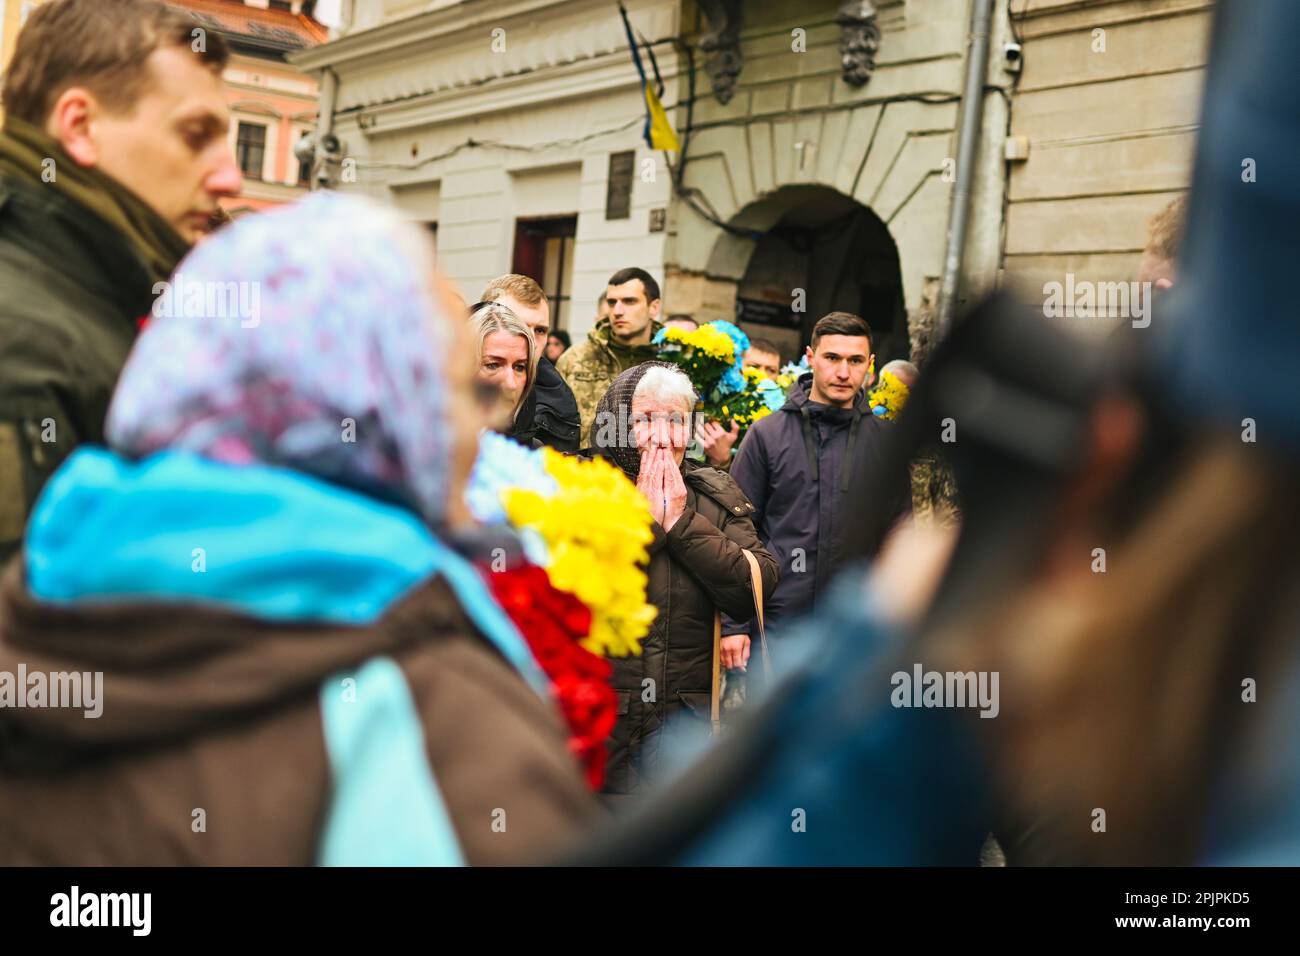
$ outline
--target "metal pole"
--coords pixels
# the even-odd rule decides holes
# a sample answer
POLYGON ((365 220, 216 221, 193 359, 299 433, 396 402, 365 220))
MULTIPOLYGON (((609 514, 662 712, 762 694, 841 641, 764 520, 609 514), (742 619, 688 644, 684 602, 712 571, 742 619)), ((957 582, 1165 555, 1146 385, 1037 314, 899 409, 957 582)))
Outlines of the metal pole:
POLYGON ((935 329, 936 338, 946 334, 950 327, 960 279, 971 200, 976 151, 980 135, 989 50, 989 36, 994 0, 975 0, 968 43, 967 68, 962 103, 962 115, 959 133, 956 177, 951 199, 945 261, 935 329))
MULTIPOLYGON (((315 157, 311 187, 313 191, 325 184, 316 177, 315 170, 324 170, 332 157, 323 147, 326 136, 333 133, 338 84, 338 76, 332 67, 326 67, 322 72, 319 100, 318 118, 315 142, 315 157)), ((355 11, 354 0, 340 0, 340 20, 338 31, 340 36, 346 35, 351 29, 355 11)))

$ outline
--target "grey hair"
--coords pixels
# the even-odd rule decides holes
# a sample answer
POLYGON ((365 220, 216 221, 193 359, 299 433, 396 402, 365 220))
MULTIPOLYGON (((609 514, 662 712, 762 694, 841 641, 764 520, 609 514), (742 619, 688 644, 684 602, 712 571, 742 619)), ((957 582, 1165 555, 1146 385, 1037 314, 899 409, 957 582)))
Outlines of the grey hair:
POLYGON ((900 359, 896 359, 885 364, 880 371, 881 376, 886 372, 891 372, 906 384, 914 383, 919 376, 919 370, 916 365, 909 361, 900 359))
POLYGON ((655 366, 648 369, 638 382, 633 394, 633 400, 644 397, 655 398, 664 402, 678 402, 684 405, 684 409, 688 415, 694 410, 697 400, 696 392, 686 374, 676 369, 655 366))

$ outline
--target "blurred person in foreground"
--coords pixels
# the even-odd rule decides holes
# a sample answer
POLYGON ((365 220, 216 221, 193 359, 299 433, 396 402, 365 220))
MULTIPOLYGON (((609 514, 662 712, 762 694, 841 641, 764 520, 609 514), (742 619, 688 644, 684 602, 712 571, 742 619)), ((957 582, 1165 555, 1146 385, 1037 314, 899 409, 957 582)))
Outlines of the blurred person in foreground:
POLYGON ((835 599, 799 628, 808 651, 769 708, 653 801, 652 808, 591 848, 582 861, 730 864, 974 864, 984 828, 992 821, 1012 863, 1300 864, 1300 512, 1292 504, 1300 473, 1300 420, 1291 372, 1300 364, 1300 326, 1272 280, 1296 260, 1300 186, 1286 175, 1245 184, 1239 173, 1243 143, 1262 168, 1282 168, 1300 149, 1300 100, 1287 68, 1300 56, 1300 7, 1286 0, 1254 0, 1218 6, 1182 258, 1166 325, 1133 331, 1123 348, 1081 343, 997 303, 958 324, 927 365, 897 429, 910 442, 922 442, 944 414, 963 408, 964 437, 952 447, 965 507, 961 530, 908 529, 937 541, 900 565, 893 544, 868 578, 856 570, 837 582, 835 599), (1001 675, 997 717, 982 720, 971 707, 926 706, 893 678, 919 664, 939 672, 1001 675), (1204 384, 1226 373, 1241 383, 1222 402, 1206 403, 1204 384), (802 832, 791 828, 791 806, 806 814, 802 832))
POLYGON ((484 302, 499 302, 519 316, 534 333, 537 356, 535 382, 527 393, 516 417, 512 437, 524 444, 546 445, 565 452, 578 452, 581 422, 577 404, 572 392, 556 369, 550 356, 551 319, 549 303, 542 288, 531 278, 517 274, 507 274, 491 281, 479 299, 484 302))
POLYGON ((592 430, 596 447, 638 485, 654 516, 647 595, 660 612, 637 657, 613 658, 613 685, 619 696, 618 722, 611 738, 605 793, 623 795, 640 792, 659 772, 663 732, 670 721, 682 716, 700 731, 709 728, 715 613, 720 610, 747 619, 755 613, 750 564, 742 551, 749 550, 759 565, 764 601, 770 596, 777 580, 776 563, 754 532, 751 503, 726 473, 684 459, 697 397, 687 376, 669 363, 646 362, 620 374, 600 401, 592 430))
POLYGON ((0 561, 17 550, 28 512, 48 477, 78 444, 103 442, 103 424, 111 393, 141 321, 186 251, 218 220, 220 199, 239 194, 243 183, 227 136, 230 114, 221 77, 229 56, 224 39, 209 30, 202 51, 193 50, 193 32, 200 24, 188 13, 151 0, 54 0, 30 12, 3 80, 4 126, 0 133, 0 366, 0 561))
POLYGON ((256 282, 262 291, 256 326, 222 316, 165 316, 151 321, 131 354, 106 423, 110 448, 79 448, 52 478, 32 514, 24 550, 0 576, 0 672, 104 674, 95 714, 65 707, 0 707, 0 864, 148 865, 527 863, 582 832, 598 805, 586 788, 540 669, 459 546, 470 520, 463 498, 481 420, 470 394, 469 331, 430 277, 428 239, 382 206, 323 191, 295 204, 233 224, 200 246, 183 266, 194 282, 256 282), (504 810, 509 828, 493 826, 504 810))

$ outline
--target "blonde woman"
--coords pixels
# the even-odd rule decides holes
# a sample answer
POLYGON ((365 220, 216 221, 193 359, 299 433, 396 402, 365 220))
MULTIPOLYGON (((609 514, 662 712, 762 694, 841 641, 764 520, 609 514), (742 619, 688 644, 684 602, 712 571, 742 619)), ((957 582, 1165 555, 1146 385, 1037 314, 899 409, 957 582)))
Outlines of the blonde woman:
POLYGON ((488 403, 493 409, 490 419, 493 427, 508 434, 512 431, 520 409, 535 384, 539 354, 532 331, 516 313, 499 302, 482 303, 473 310, 470 319, 477 344, 477 381, 489 391, 488 403))

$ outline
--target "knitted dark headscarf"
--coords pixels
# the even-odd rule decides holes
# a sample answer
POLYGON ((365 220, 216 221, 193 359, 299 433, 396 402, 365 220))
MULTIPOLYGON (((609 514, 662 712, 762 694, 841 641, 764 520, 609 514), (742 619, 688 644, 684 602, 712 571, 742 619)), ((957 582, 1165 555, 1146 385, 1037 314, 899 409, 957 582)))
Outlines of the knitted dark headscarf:
POLYGON ((648 361, 632 367, 618 375, 598 403, 591 431, 592 448, 607 457, 635 482, 639 474, 640 457, 631 425, 631 404, 638 384, 647 371, 655 367, 665 368, 681 373, 674 364, 658 361, 648 361))

